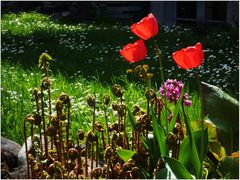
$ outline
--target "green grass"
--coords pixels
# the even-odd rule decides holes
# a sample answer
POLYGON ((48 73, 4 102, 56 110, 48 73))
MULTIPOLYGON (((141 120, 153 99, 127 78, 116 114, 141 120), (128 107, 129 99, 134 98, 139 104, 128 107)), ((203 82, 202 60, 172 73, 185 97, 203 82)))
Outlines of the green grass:
MULTIPOLYGON (((148 55, 145 61, 135 64, 129 64, 120 56, 118 51, 125 45, 138 39, 137 37, 130 32, 129 26, 125 26, 118 24, 100 24, 94 23, 71 25, 53 21, 47 16, 35 13, 21 13, 19 14, 6 14, 2 16, 1 27, 2 42, 1 93, 1 125, 2 135, 14 140, 22 144, 23 140, 23 120, 28 113, 32 113, 34 108, 31 99, 31 92, 34 87, 39 87, 41 76, 39 69, 36 69, 39 55, 43 52, 48 52, 54 59, 51 66, 53 82, 52 87, 52 94, 53 100, 57 99, 61 92, 65 92, 71 97, 72 109, 72 125, 71 131, 74 135, 77 129, 81 127, 85 131, 91 128, 91 118, 90 109, 87 105, 86 96, 95 92, 98 100, 101 101, 102 96, 108 93, 111 97, 111 102, 116 100, 111 91, 111 86, 115 83, 119 83, 124 86, 125 92, 125 101, 130 110, 135 104, 139 104, 142 108, 146 109, 146 101, 144 95, 144 89, 142 83, 133 78, 133 81, 129 81, 125 76, 126 69, 145 63, 149 65, 150 71, 154 73, 154 81, 153 86, 155 90, 158 90, 160 85, 160 77, 158 69, 158 62, 155 56, 152 40, 146 42, 148 50, 148 55)), ((192 70, 184 71, 176 66, 171 57, 171 53, 181 48, 194 44, 199 41, 203 44, 205 52, 205 59, 203 64, 199 69, 204 81, 218 86, 235 97, 238 97, 238 84, 239 80, 238 71, 238 30, 215 28, 203 34, 199 33, 193 29, 176 26, 172 28, 162 26, 159 30, 159 34, 156 38, 162 51, 164 69, 166 78, 181 79, 187 84, 189 84, 189 89, 193 106, 187 109, 190 120, 200 120, 200 107, 198 94, 195 91, 196 84, 192 70)), ((103 113, 99 108, 97 119, 104 122, 103 113)), ((115 116, 109 109, 109 122, 115 121, 115 116)))
MULTIPOLYGON (((52 70, 55 72, 59 71, 71 77, 76 73, 80 71, 85 78, 98 75, 100 81, 111 82, 112 75, 118 76, 124 74, 127 68, 135 66, 126 62, 119 54, 119 50, 125 45, 138 39, 134 34, 130 32, 130 26, 125 26, 118 24, 81 23, 73 25, 67 24, 51 20, 48 16, 32 12, 34 13, 4 14, 2 17, 1 28, 2 42, 2 61, 9 60, 15 62, 20 62, 27 68, 36 65, 36 60, 42 52, 48 52, 55 59, 52 70)), ((176 26, 171 28, 162 25, 159 29, 159 33, 156 37, 159 46, 162 51, 163 62, 166 78, 175 78, 190 82, 192 88, 196 87, 195 78, 192 70, 186 71, 177 67, 170 56, 173 52, 186 46, 193 45, 197 42, 202 42, 205 53, 205 59, 203 65, 198 68, 205 82, 216 85, 238 98, 239 80, 238 67, 239 53, 238 46, 239 42, 238 29, 215 27, 201 34, 193 28, 176 26)), ((145 61, 137 63, 140 64, 147 63, 154 73, 154 81, 159 85, 159 73, 158 69, 159 65, 155 55, 153 44, 151 40, 145 42, 148 49, 148 55, 145 61)))
MULTIPOLYGON (((124 101, 128 107, 132 110, 134 105, 139 105, 144 110, 146 110, 146 100, 144 94, 144 89, 143 84, 130 83, 125 77, 115 78, 114 77, 111 84, 103 84, 96 80, 86 80, 82 75, 78 74, 71 79, 64 76, 60 73, 56 74, 51 77, 53 81, 51 86, 52 98, 52 107, 55 107, 56 99, 62 92, 66 93, 70 96, 72 108, 71 121, 71 131, 73 135, 76 134, 77 129, 81 128, 86 132, 91 128, 92 118, 91 109, 87 104, 86 97, 95 93, 98 102, 102 101, 102 97, 107 93, 111 98, 111 103, 118 99, 111 93, 111 86, 116 83, 122 84, 124 88, 124 101)), ((32 91, 34 87, 40 88, 41 73, 39 69, 35 68, 28 70, 24 69, 20 64, 15 64, 8 62, 2 62, 2 77, 1 100, 1 125, 2 135, 16 141, 21 144, 23 143, 23 121, 26 115, 34 111, 34 103, 32 100, 32 91)), ((199 98, 196 93, 191 93, 191 99, 193 102, 193 106, 188 108, 187 109, 189 116, 192 120, 199 120, 200 117, 199 98)), ((97 111, 97 120, 105 124, 103 109, 102 109, 99 102, 97 111)), ((115 122, 116 118, 110 107, 108 110, 109 116, 109 122, 115 122)), ((130 122, 127 122, 129 130, 131 129, 130 122)), ((169 107, 173 110, 173 106, 169 107)))

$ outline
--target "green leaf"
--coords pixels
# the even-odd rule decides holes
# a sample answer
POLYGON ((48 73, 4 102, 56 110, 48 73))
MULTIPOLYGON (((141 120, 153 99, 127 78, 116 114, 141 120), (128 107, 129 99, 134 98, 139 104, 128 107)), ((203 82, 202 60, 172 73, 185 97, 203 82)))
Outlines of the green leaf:
POLYGON ((116 151, 119 157, 125 162, 127 162, 130 158, 131 160, 132 156, 136 153, 134 151, 123 149, 117 149, 116 151))
POLYGON ((169 166, 176 177, 176 178, 183 179, 191 179, 193 178, 186 168, 185 168, 183 164, 177 160, 176 159, 165 156, 166 157, 163 157, 165 161, 169 166))
POLYGON ((224 157, 220 160, 219 165, 219 170, 223 177, 223 178, 232 179, 239 179, 239 158, 237 157, 225 156, 227 157, 224 157))
POLYGON ((203 109, 204 115, 208 116, 209 120, 218 128, 223 132, 220 132, 221 136, 220 137, 222 144, 223 148, 224 146, 228 155, 232 153, 230 152, 237 151, 239 142, 239 134, 238 136, 239 128, 239 102, 235 99, 230 96, 216 86, 212 85, 202 82, 201 85, 203 92, 203 109))
POLYGON ((131 123, 134 130, 136 130, 137 125, 136 124, 135 119, 130 109, 127 107, 128 115, 128 117, 131 123))
POLYGON ((163 168, 162 168, 158 171, 156 172, 153 178, 154 179, 167 179, 167 178, 169 174, 169 172, 167 168, 165 167, 163 168))
MULTIPOLYGON (((193 168, 192 166, 193 162, 191 161, 197 161, 193 158, 192 153, 193 152, 189 150, 191 147, 189 136, 187 136, 182 142, 180 147, 179 160, 188 170, 188 171, 193 172, 193 168)), ((194 140, 196 144, 197 154, 198 152, 198 157, 200 157, 201 149, 201 140, 202 130, 197 130, 199 131, 195 131, 191 134, 193 134, 194 140)), ((200 161, 202 161, 204 157, 207 153, 208 149, 208 132, 206 128, 204 131, 204 147, 203 158, 200 159, 200 161)))
POLYGON ((153 124, 153 129, 154 135, 157 140, 160 152, 161 157, 162 156, 167 155, 167 151, 166 142, 165 143, 166 139, 164 131, 164 129, 158 124, 156 115, 155 115, 153 110, 151 107, 151 112, 153 124))
POLYGON ((174 127, 179 113, 179 109, 181 108, 182 100, 185 89, 184 86, 181 92, 180 97, 181 98, 179 98, 177 103, 174 109, 173 113, 173 117, 170 123, 169 132, 173 132, 172 131, 174 127))
POLYGON ((192 130, 190 125, 190 121, 186 115, 184 108, 184 107, 182 104, 183 113, 186 126, 187 131, 189 138, 189 143, 190 147, 189 151, 191 152, 191 161, 195 171, 195 174, 197 178, 200 178, 201 172, 201 166, 200 155, 199 157, 195 141, 192 130))

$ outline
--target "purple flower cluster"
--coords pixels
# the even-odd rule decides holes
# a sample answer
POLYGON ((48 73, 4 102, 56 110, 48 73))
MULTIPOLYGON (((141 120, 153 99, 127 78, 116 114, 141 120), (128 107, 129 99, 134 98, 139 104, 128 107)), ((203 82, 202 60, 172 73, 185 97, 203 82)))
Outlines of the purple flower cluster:
MULTIPOLYGON (((183 83, 180 81, 175 80, 177 79, 171 80, 173 79, 168 79, 164 84, 164 85, 160 87, 160 94, 163 96, 165 96, 164 89, 165 87, 166 91, 166 99, 170 102, 177 102, 180 97, 182 89, 183 89, 183 83)), ((192 102, 190 101, 187 93, 186 92, 183 96, 183 104, 186 106, 191 106, 192 102)))

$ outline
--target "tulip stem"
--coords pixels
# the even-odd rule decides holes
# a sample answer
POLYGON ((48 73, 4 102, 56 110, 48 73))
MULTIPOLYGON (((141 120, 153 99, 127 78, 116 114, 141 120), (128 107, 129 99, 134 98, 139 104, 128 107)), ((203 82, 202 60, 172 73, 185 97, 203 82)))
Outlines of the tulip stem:
POLYGON ((195 68, 194 71, 195 75, 198 80, 199 91, 200 95, 201 109, 201 132, 202 130, 201 137, 201 148, 200 155, 201 167, 200 176, 199 175, 200 179, 202 175, 202 164, 204 157, 203 158, 204 154, 204 120, 203 115, 204 117, 203 108, 203 94, 201 84, 201 79, 197 70, 195 68))
POLYGON ((166 126, 167 134, 169 130, 169 124, 167 114, 167 108, 166 93, 166 89, 164 85, 165 80, 164 76, 163 67, 161 56, 161 51, 158 46, 157 43, 156 39, 154 39, 154 42, 156 49, 157 56, 159 60, 160 70, 161 79, 163 84, 164 90, 164 98, 163 96, 165 107, 164 113, 165 111, 166 126))

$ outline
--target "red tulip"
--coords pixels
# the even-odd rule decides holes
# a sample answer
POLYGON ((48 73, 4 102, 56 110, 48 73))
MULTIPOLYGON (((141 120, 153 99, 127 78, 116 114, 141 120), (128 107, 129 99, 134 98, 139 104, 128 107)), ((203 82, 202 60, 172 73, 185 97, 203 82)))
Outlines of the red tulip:
POLYGON ((156 19, 152 13, 151 12, 148 16, 143 18, 140 22, 136 23, 131 26, 131 31, 135 34, 141 38, 145 40, 147 40, 152 37, 156 35, 157 35, 158 31, 158 24, 156 19))
POLYGON ((182 50, 177 51, 172 54, 172 57, 174 60, 178 65, 179 66, 184 69, 189 69, 197 67, 201 65, 203 61, 204 57, 204 54, 202 49, 202 45, 201 43, 197 43, 193 46, 190 46, 186 48, 180 49, 182 50))
POLYGON ((143 40, 138 40, 133 44, 127 44, 127 45, 123 47, 123 49, 119 51, 122 56, 129 62, 137 62, 145 59, 147 53, 147 49, 143 40))

